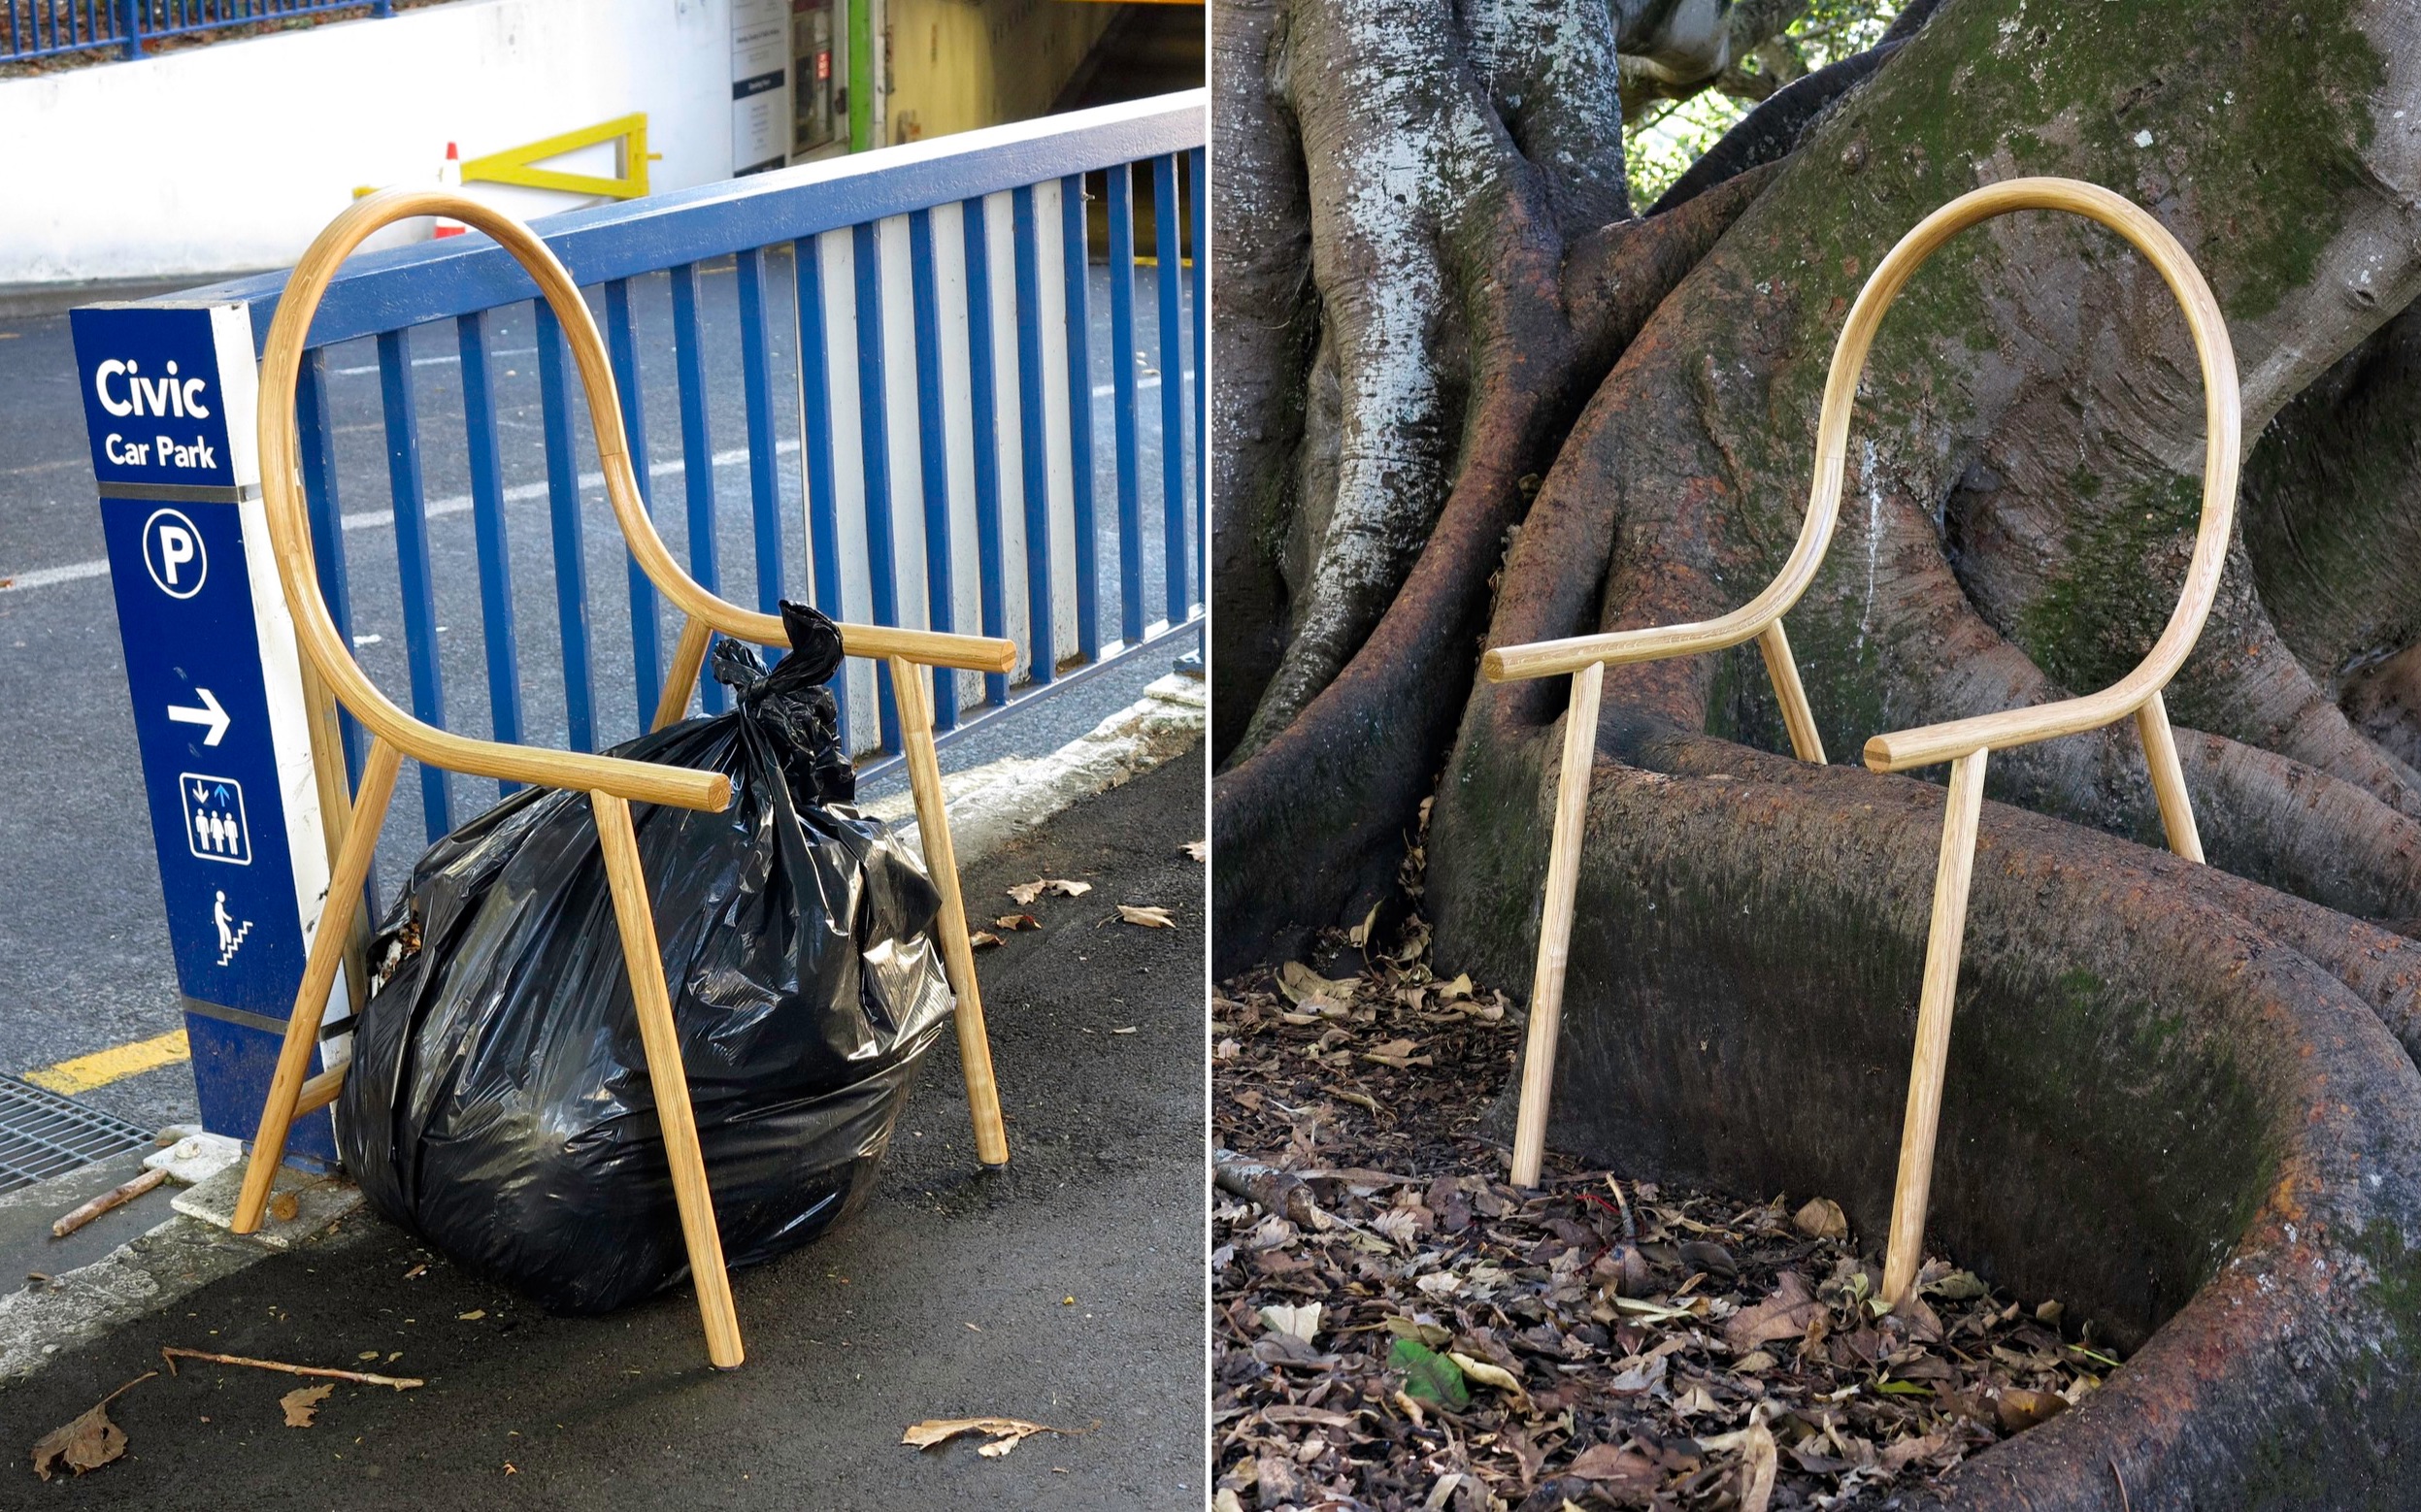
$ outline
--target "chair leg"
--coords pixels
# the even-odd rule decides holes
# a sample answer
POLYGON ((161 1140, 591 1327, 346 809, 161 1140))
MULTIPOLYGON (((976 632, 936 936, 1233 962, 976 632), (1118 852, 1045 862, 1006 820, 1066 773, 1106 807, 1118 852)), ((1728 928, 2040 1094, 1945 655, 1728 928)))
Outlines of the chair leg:
POLYGON ((663 686, 650 729, 660 730, 680 720, 686 712, 689 701, 696 687, 713 630, 704 619, 692 616, 685 620, 663 686))
POLYGON ((2136 712, 2136 721, 2172 852, 2196 863, 2205 862, 2197 825, 2183 778, 2180 761, 2162 695, 2156 692, 2136 712))
POLYGON ((250 1155, 231 1228, 239 1234, 256 1232, 267 1207, 335 978, 350 942, 352 917, 357 911, 400 763, 400 751, 382 740, 374 740, 367 754, 360 792, 352 805, 321 914, 308 951, 305 970, 250 1155))
MULTIPOLYGON (((348 780, 341 711, 333 693, 307 657, 300 667, 322 823, 326 861, 332 870, 336 865, 349 826, 352 802, 348 780)), ((372 931, 368 908, 357 907, 351 911, 348 944, 342 961, 351 1012, 358 1014, 366 1005, 368 991, 367 950, 372 931)))
POLYGON ((1824 766, 1827 758, 1780 619, 1774 620, 1758 637, 1758 644, 1784 717, 1786 729, 1796 756, 1805 763, 1824 766))
POLYGON ((591 798, 632 989, 633 999, 712 1364, 723 1369, 739 1366, 745 1358, 662 965, 662 959, 627 801, 597 791, 591 798))
POLYGON ((1605 667, 1594 662, 1575 674, 1567 718, 1524 1056, 1510 1174, 1514 1186, 1536 1186, 1543 1154, 1545 1123, 1551 1093, 1582 837, 1605 667))
POLYGON ((1980 749, 1952 763, 1920 1001, 1912 1070, 1907 1102, 1881 1297, 1895 1308, 1910 1292, 1920 1264, 1942 1088, 1988 751, 1980 749))
POLYGON ((989 1167, 1004 1166, 1010 1158, 954 853, 944 804, 923 667, 893 657, 890 666, 907 767, 926 861, 941 898, 940 935, 945 969, 956 1000, 955 1024, 979 1163, 989 1167))

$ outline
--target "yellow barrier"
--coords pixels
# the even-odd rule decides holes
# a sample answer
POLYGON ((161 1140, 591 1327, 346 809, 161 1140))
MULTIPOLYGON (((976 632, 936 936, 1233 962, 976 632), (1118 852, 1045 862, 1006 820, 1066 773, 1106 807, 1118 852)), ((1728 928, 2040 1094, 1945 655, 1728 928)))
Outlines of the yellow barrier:
MULTIPOLYGON (((650 193, 648 164, 662 156, 647 149, 647 115, 642 111, 460 162, 460 182, 483 181, 615 199, 636 199, 650 193), (539 167, 540 162, 609 142, 617 143, 615 176, 610 177, 539 167)), ((356 185, 352 196, 357 200, 379 191, 374 185, 356 185)))

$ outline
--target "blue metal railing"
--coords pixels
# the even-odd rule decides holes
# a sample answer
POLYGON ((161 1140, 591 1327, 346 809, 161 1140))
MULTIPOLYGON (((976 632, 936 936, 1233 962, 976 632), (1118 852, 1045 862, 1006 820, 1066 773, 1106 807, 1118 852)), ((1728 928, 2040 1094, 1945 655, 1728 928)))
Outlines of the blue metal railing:
MULTIPOLYGON (((640 489, 703 584, 770 608, 781 596, 805 597, 838 617, 1007 636, 1021 645, 1018 674, 936 677, 936 722, 943 739, 1187 630, 1202 617, 1204 93, 1190 91, 567 214, 535 223, 576 279, 598 300, 640 489), (680 454, 651 462, 647 390, 666 382, 666 353, 680 454), (735 357, 745 447, 716 453, 713 378, 731 378, 735 357), (1135 212, 1140 169, 1151 194, 1152 308, 1139 310, 1135 212), (1086 214, 1088 177, 1108 207, 1107 266, 1093 259, 1086 214), (1115 518, 1095 513, 1097 431, 1107 428, 1115 518), (1091 312, 1101 283, 1111 303, 1104 377, 1091 312), (1157 435, 1144 435, 1140 390, 1160 384, 1157 435), (716 484, 745 469, 746 514, 716 484), (1156 470, 1162 509, 1149 520, 1142 500, 1156 470), (1117 609, 1113 636, 1101 623, 1105 590, 1117 609)), ((604 509, 562 332, 512 258, 478 235, 356 255, 337 277, 314 319, 296 411, 321 586, 341 633, 360 645, 347 526, 391 522, 410 707, 432 724, 448 724, 447 646, 466 639, 466 603, 442 625, 430 520, 468 509, 477 561, 479 660, 456 658, 454 675, 482 670, 488 721, 497 740, 560 738, 579 750, 648 719, 664 675, 656 592, 632 561, 626 574, 632 712, 599 706, 596 668, 620 605, 591 605, 593 509, 604 509), (550 549, 560 674, 524 679, 521 612, 546 604, 543 592, 518 593, 512 517, 527 504, 522 554, 550 549), (345 513, 337 454, 348 430, 381 437, 392 515, 345 513), (422 369, 460 364, 463 448, 421 426, 422 369), (376 372, 377 423, 345 426, 331 408, 330 377, 376 372), (496 369, 514 352, 535 357, 536 424, 518 420, 496 369), (528 432, 544 456, 544 477, 507 486, 506 428, 528 432), (430 503, 431 448, 469 475, 467 498, 430 503), (333 349, 367 340, 374 365, 331 365, 333 349)), ((844 732, 871 778, 898 759, 899 732, 885 671, 853 662, 843 694, 844 732)), ((171 297, 246 303, 262 341, 284 284, 280 273, 171 297)), ((424 769, 420 795, 431 838, 453 828, 461 779, 424 769)), ((359 731, 347 725, 348 757, 358 772, 359 731)))
POLYGON ((115 48, 128 60, 142 55, 146 39, 188 34, 315 14, 350 11, 381 17, 393 16, 393 0, 0 0, 0 62, 12 62, 82 50, 115 48))

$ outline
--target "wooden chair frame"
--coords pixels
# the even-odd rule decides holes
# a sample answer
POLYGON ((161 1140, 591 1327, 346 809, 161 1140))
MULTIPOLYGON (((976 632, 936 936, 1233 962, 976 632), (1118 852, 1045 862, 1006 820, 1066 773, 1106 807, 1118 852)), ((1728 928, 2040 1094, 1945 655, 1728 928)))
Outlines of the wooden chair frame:
POLYGON ((2006 181, 1967 193, 1928 215, 1880 261, 1849 313, 1832 361, 1820 412, 1810 499, 1799 538, 1778 575, 1749 604, 1712 620, 1491 648, 1481 666, 1493 682, 1570 674, 1574 686, 1566 724, 1512 1159, 1512 1181, 1535 1186, 1542 1153, 1604 668, 1759 642, 1797 757, 1819 765, 1825 759, 1781 621, 1812 580, 1834 533, 1844 477, 1847 434, 1858 383, 1882 315, 1917 268, 1953 235, 1981 221, 2019 210, 2049 209, 2081 214, 2118 232, 2156 268, 2182 308, 2196 346, 2205 392, 2204 500, 2194 551, 2172 617, 2141 664, 2099 693, 1875 737, 1865 745, 1864 764, 1880 773, 1950 762, 1950 777, 1882 1294, 1895 1306, 1908 1294, 1918 1266, 1970 880, 1988 752, 2136 719, 2171 849, 2199 864, 2204 855, 2161 692, 2191 649, 2213 603, 2232 531, 2241 440, 2238 375, 2225 320, 2200 271, 2164 226, 2138 206, 2107 189, 2069 179, 2034 178, 2006 181))
MULTIPOLYGON (((658 729, 684 714, 714 632, 786 649, 780 618, 737 608, 698 585, 669 554, 640 499, 606 348, 577 285, 543 241, 518 221, 478 202, 444 190, 391 189, 359 200, 323 229, 295 267, 278 307, 263 357, 259 436, 268 532, 300 646, 333 873, 242 1187, 233 1228, 244 1234, 259 1227, 294 1117, 335 1101, 346 1068, 305 1077, 335 978, 351 943, 364 887, 403 755, 456 772, 590 794, 712 1364, 735 1368, 744 1356, 629 806, 644 802, 716 812, 732 801, 724 775, 620 758, 469 739, 422 723, 388 701, 356 666, 320 595, 305 504, 294 403, 311 319, 338 268, 368 235, 396 220, 440 214, 485 232, 522 264, 558 319, 582 380, 609 499, 633 557, 685 618, 653 721, 658 729), (348 799, 337 724, 340 703, 372 733, 358 792, 348 799)), ((935 751, 925 666, 1007 673, 1015 665, 1012 641, 862 625, 841 626, 845 653, 889 662, 920 837, 943 904, 939 925, 980 1162, 1005 1165, 1008 1152, 935 751)))

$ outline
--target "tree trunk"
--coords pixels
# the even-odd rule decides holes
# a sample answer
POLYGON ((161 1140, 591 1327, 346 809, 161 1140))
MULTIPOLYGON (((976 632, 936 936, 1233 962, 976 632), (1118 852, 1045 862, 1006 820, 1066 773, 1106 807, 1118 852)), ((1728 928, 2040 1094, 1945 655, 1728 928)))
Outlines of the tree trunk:
MULTIPOLYGON (((1662 214, 1579 225, 1616 206, 1617 174, 1575 178, 1567 164, 1620 153, 1600 90, 1610 42, 1626 56, 1728 53, 1732 41, 1662 36, 1681 6, 1626 6, 1577 45, 1551 8, 1352 7, 1298 0, 1261 10, 1273 107, 1233 124, 1292 137, 1310 197, 1288 298, 1221 306, 1219 382, 1253 418, 1214 477, 1222 518, 1259 521, 1221 542, 1221 644, 1258 647, 1222 664, 1215 811, 1224 965, 1265 957, 1382 902, 1451 739, 1535 741, 1561 703, 1549 686, 1469 689, 1492 579, 1491 643, 1704 616, 1736 606, 1773 574, 1798 529, 1816 400, 1841 316, 1874 260, 1927 211, 1983 181, 2050 172, 2115 185, 2156 212, 2203 266, 2230 316, 2252 431, 2242 528, 2209 629, 2170 693, 2189 767, 2214 862, 2374 920, 2421 915, 2421 750, 2411 582, 2416 338, 2396 317, 2419 288, 2414 13, 2404 5, 2144 0, 2042 19, 2009 0, 1958 0, 1837 76, 1817 109, 1802 79, 1734 132, 1732 161, 1785 160, 1693 191, 1662 214), (1373 335, 1395 289, 1413 287, 1424 318, 1395 346, 1373 335), (1612 317, 1583 295, 1609 247, 1629 256, 1612 317), (1437 185, 1395 200, 1379 163, 1414 162, 1437 185), (1499 34, 1556 49, 1553 65, 1502 55, 1499 34), (1286 361, 1253 355, 1275 329, 1292 340, 1286 361)), ((1859 410, 1843 520, 1828 563, 1789 624, 1828 749, 1854 752, 1871 734, 2102 687, 2139 658, 2172 605, 2192 536, 2203 410, 2183 320, 2155 274, 2099 227, 2025 214, 1971 231, 1926 268, 1884 323, 1859 410)), ((2154 842, 2159 824, 2132 733, 2124 728, 1996 756, 1993 797, 2154 842)), ((1603 715, 1781 746, 1761 669, 1747 651, 1614 672, 1603 715)), ((1247 247, 1281 240, 1282 214, 1238 233, 1247 247)), ((1257 206, 1285 204, 1254 181, 1229 191, 1257 206)))

